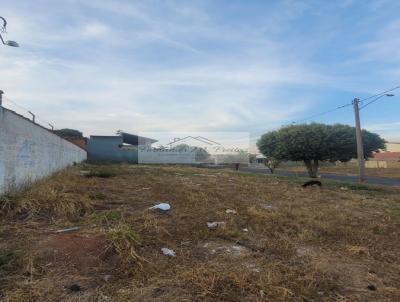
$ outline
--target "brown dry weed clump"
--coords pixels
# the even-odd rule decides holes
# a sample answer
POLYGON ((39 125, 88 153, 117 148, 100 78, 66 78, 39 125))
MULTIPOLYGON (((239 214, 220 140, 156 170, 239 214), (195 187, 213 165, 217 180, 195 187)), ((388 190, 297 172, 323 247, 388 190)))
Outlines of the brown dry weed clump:
POLYGON ((348 185, 349 190, 343 190, 332 182, 325 182, 322 188, 301 188, 297 180, 223 170, 213 170, 176 166, 110 165, 110 166, 82 165, 57 174, 20 194, 3 199, 3 208, 0 227, 0 300, 9 301, 396 301, 400 300, 400 245, 399 241, 400 211, 399 190, 379 187, 348 185), (158 202, 169 202, 173 208, 166 213, 148 209, 158 202), (79 230, 74 233, 57 233, 56 230, 79 225, 79 230), (166 257, 160 250, 165 247, 175 251, 177 257, 166 257), (215 228, 208 228, 207 222, 225 222, 215 228), (92 171, 91 177, 83 176, 80 170, 92 171), (70 289, 73 284, 79 285, 79 292, 70 289))
POLYGON ((72 168, 65 171, 57 173, 51 178, 35 183, 32 187, 22 191, 22 193, 14 191, 5 196, 0 197, 0 202, 1 212, 8 216, 16 216, 23 218, 41 217, 45 219, 74 219, 87 213, 91 208, 91 201, 84 187, 76 186, 75 181, 71 178, 72 168))

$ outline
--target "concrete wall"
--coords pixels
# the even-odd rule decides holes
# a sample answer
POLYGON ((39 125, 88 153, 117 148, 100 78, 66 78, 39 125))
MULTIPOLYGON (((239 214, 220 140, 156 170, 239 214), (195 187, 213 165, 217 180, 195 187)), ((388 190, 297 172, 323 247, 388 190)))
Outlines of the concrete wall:
POLYGON ((368 168, 387 168, 388 166, 387 161, 368 160, 366 161, 365 162, 365 167, 368 168))
POLYGON ((88 160, 92 161, 115 162, 123 162, 138 163, 138 152, 137 148, 127 147, 122 146, 123 142, 123 138, 120 136, 91 136, 87 144, 88 160))
POLYGON ((77 146, 52 133, 46 129, 15 113, 0 106, 0 194, 4 193, 11 187, 19 187, 49 175, 56 171, 60 170, 76 162, 81 162, 86 159, 86 152, 77 146))
POLYGON ((389 142, 387 143, 386 144, 386 151, 393 152, 400 152, 400 143, 395 143, 389 142))
POLYGON ((368 168, 400 168, 400 162, 398 161, 381 161, 373 160, 369 160, 365 162, 365 167, 368 168))

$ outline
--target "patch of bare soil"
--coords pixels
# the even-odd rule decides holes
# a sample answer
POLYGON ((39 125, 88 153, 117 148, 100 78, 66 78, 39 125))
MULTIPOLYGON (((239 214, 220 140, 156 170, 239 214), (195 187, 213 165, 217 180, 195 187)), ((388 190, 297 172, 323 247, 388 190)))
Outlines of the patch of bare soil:
POLYGON ((74 233, 70 234, 54 234, 38 242, 34 248, 36 255, 47 262, 42 264, 49 269, 55 269, 62 268, 62 270, 83 275, 91 275, 93 276, 102 272, 104 273, 112 271, 116 264, 116 257, 104 237, 91 234, 85 234, 74 233))
POLYGON ((199 250, 201 250, 208 256, 219 256, 235 258, 237 257, 246 256, 250 254, 251 250, 241 245, 229 242, 222 240, 214 240, 212 241, 203 242, 199 244, 199 250))

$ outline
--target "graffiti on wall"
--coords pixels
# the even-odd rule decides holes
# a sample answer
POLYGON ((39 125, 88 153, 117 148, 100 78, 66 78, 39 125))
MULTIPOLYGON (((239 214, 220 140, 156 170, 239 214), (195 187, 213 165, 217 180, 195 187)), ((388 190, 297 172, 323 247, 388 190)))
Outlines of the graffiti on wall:
POLYGON ((35 142, 27 139, 25 139, 22 144, 19 148, 16 157, 17 161, 21 163, 25 166, 34 166, 35 163, 32 156, 34 153, 35 142))

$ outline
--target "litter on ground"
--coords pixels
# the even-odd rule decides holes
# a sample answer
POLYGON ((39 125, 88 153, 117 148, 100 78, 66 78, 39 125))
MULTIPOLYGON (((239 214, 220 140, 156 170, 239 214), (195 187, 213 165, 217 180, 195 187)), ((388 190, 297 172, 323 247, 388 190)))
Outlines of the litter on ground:
POLYGON ((260 206, 264 209, 276 209, 276 207, 272 205, 266 204, 261 204, 260 206))
POLYGON ((166 256, 173 257, 175 257, 176 256, 174 251, 168 248, 161 248, 162 253, 166 256))
POLYGON ((149 208, 150 209, 158 209, 163 211, 167 211, 171 209, 171 207, 169 203, 160 203, 154 206, 149 208))
POLYGON ((81 228, 79 227, 69 227, 71 228, 61 229, 56 231, 56 233, 65 233, 70 232, 77 231, 81 228))
POLYGON ((227 209, 225 212, 228 214, 233 213, 231 214, 235 214, 238 212, 235 210, 231 209, 227 209))
POLYGON ((216 227, 225 225, 225 222, 221 221, 217 221, 213 222, 207 222, 207 224, 208 228, 212 229, 214 228, 218 228, 216 227))

